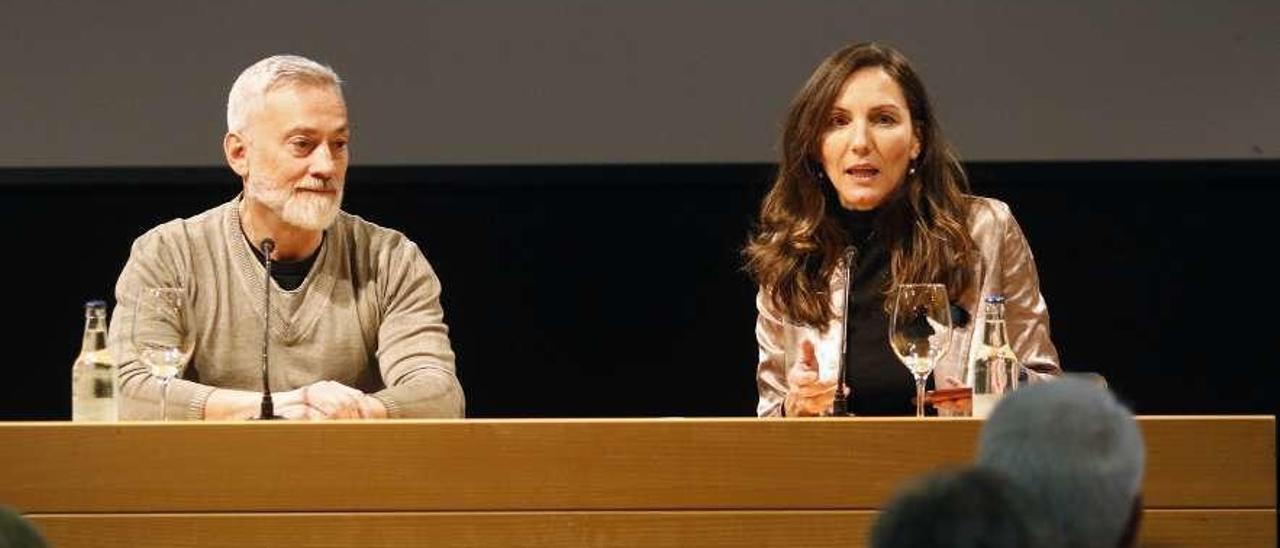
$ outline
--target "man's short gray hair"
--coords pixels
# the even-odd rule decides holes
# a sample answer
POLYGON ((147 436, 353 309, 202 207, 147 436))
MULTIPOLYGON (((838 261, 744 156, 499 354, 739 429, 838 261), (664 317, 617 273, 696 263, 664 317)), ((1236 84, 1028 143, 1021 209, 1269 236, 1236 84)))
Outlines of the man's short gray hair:
POLYGON ((1124 535, 1140 492, 1145 463, 1144 441, 1132 413, 1117 401, 1109 391, 1085 380, 1066 378, 1021 388, 1005 397, 990 416, 982 430, 977 465, 1000 471, 1033 495, 1043 511, 1060 530, 1068 546, 1116 546, 1124 535))
POLYGON ((259 106, 268 92, 283 85, 300 83, 325 86, 332 86, 341 97, 341 80, 331 68, 304 57, 293 55, 276 55, 261 60, 244 70, 235 81, 229 93, 227 105, 227 124, 229 132, 240 132, 247 126, 250 113, 259 106))

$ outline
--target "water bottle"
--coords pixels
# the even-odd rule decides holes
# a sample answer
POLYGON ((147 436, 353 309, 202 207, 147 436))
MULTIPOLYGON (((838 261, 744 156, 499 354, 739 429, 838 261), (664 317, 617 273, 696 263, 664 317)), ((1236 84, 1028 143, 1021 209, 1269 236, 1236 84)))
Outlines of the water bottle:
POLYGON ((1004 307, 1005 298, 999 295, 989 295, 984 300, 984 311, 982 321, 982 341, 972 353, 965 383, 973 388, 972 416, 983 418, 987 417, 1002 395, 1017 388, 1021 366, 1018 358, 1010 346, 1005 322, 1004 307))
POLYGON ((79 422, 115 422, 118 417, 116 397, 118 385, 117 366, 108 352, 106 343, 107 329, 106 302, 101 301, 91 301, 85 304, 85 325, 81 350, 73 366, 72 375, 72 420, 79 422))

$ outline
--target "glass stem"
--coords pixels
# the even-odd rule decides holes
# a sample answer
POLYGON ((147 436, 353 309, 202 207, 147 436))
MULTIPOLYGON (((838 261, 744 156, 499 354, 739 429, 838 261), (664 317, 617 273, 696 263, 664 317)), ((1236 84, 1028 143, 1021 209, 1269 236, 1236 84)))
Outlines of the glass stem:
POLYGON ((161 408, 161 421, 167 421, 167 403, 170 380, 169 376, 162 379, 161 408))
POLYGON ((916 378, 916 417, 924 417, 924 403, 926 378, 918 376, 916 378))

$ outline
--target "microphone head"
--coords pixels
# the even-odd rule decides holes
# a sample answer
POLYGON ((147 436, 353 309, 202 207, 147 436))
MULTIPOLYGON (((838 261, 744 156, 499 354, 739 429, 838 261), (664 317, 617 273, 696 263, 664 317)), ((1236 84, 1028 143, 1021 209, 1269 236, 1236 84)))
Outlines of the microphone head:
POLYGON ((260 245, 261 249, 265 255, 269 257, 272 252, 274 248, 275 243, 273 239, 269 238, 264 238, 260 245))
POLYGON ((857 246, 852 245, 847 245, 843 250, 842 254, 842 258, 846 266, 851 266, 858 252, 857 246))

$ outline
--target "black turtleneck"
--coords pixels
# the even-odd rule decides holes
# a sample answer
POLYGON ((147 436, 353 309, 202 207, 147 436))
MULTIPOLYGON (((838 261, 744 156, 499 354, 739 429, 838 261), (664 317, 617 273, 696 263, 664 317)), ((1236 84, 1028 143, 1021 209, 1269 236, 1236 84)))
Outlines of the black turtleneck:
MULTIPOLYGON (((291 291, 301 286, 318 256, 319 250, 323 248, 323 238, 321 245, 308 257, 298 261, 273 261, 271 271, 272 279, 284 290, 291 291)), ((265 255, 251 244, 246 235, 246 241, 260 264, 265 264, 265 255)))
POLYGON ((888 328, 889 318, 886 312, 883 292, 890 270, 888 245, 875 228, 876 212, 842 211, 840 217, 843 226, 858 251, 854 264, 848 306, 848 322, 846 334, 846 381, 853 390, 849 400, 849 412, 855 415, 914 415, 915 384, 911 374, 893 352, 889 344, 888 328))

